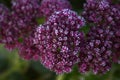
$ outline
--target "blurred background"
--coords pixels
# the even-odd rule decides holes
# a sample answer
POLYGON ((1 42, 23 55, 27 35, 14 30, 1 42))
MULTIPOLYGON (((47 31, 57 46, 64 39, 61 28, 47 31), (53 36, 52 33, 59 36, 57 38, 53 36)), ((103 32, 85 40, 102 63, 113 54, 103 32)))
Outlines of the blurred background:
MULTIPOLYGON (((74 66, 73 71, 71 73, 67 74, 57 75, 53 72, 47 69, 41 65, 40 61, 28 61, 21 59, 17 53, 17 50, 15 50, 11 52, 4 48, 4 45, 0 44, 0 80, 120 80, 120 65, 116 64, 113 64, 111 71, 110 71, 107 73, 103 75, 94 75, 90 72, 89 72, 85 74, 80 74, 78 71, 76 66, 74 66)), ((70 0, 71 4, 72 2, 73 8, 73 9, 79 13, 82 11, 84 2, 86 1, 84 0, 70 0)), ((10 0, 0 0, 0 3, 2 3, 9 7, 11 6, 10 0)), ((118 1, 120 0, 115 0, 115 2, 118 1)))

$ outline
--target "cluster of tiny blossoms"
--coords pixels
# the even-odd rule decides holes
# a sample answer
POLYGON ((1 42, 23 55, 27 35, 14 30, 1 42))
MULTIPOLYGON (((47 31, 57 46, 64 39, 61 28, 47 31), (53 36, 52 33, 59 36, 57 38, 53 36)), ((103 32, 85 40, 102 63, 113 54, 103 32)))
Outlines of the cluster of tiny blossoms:
POLYGON ((73 65, 79 61, 78 56, 78 54, 80 50, 80 45, 83 43, 84 39, 84 33, 78 31, 85 23, 84 19, 76 14, 77 13, 68 9, 63 9, 63 10, 56 12, 52 15, 49 18, 45 24, 38 27, 36 30, 34 41, 34 43, 40 51, 41 52, 40 59, 42 64, 46 67, 54 71, 59 74, 64 72, 66 73, 71 72, 73 65))
MULTIPOLYGON (((25 20, 29 18, 30 21, 31 20, 37 18, 42 15, 38 13, 40 13, 40 1, 38 0, 12 0, 12 8, 15 13, 16 14, 20 17, 25 18, 24 20, 25 20)), ((27 21, 28 21, 28 20, 27 20, 27 21)))
MULTIPOLYGON (((30 36, 29 34, 29 37, 25 38, 23 42, 21 42, 23 43, 19 45, 18 50, 19 48, 19 53, 20 57, 24 58, 22 59, 31 60, 32 59, 36 61, 39 60, 40 52, 38 48, 33 44, 33 37, 34 37, 32 33, 30 36)), ((35 32, 31 32, 33 33, 35 32)))
POLYGON ((87 23, 92 26, 93 24, 94 26, 89 29, 91 30, 87 33, 86 38, 87 36, 84 47, 81 50, 79 57, 80 57, 79 68, 80 72, 86 73, 85 72, 90 70, 91 69, 95 74, 100 73, 106 73, 104 72, 109 71, 112 64, 114 62, 120 63, 120 37, 119 33, 120 29, 120 11, 119 9, 120 7, 112 4, 110 0, 109 1, 105 0, 87 0, 87 2, 84 6, 84 8, 83 15, 86 20, 87 23))
MULTIPOLYGON (((19 55, 23 58, 28 60, 30 59, 34 59, 34 60, 38 59, 39 54, 40 54, 38 49, 32 44, 32 40, 35 28, 40 24, 37 23, 37 19, 45 15, 41 14, 42 10, 42 3, 45 1, 43 0, 41 4, 40 2, 40 0, 12 0, 12 3, 11 10, 10 10, 5 6, 2 4, 0 4, 0 43, 5 44, 5 47, 10 50, 12 50, 16 48, 18 48, 19 52, 19 55)), ((52 10, 54 11, 47 13, 50 14, 57 10, 57 9, 60 10, 65 8, 69 8, 71 7, 68 1, 66 0, 61 1, 59 0, 55 0, 53 1, 51 0, 52 3, 56 3, 54 4, 52 4, 56 10, 52 10), (58 6, 54 6, 56 5, 61 5, 65 7, 58 6), (67 2, 67 6, 66 4, 67 2)), ((47 9, 49 10, 52 8, 47 9)))
POLYGON ((111 49, 112 47, 112 43, 111 39, 113 35, 113 32, 108 28, 101 28, 101 26, 94 26, 96 27, 92 27, 86 36, 87 38, 85 44, 81 50, 79 57, 80 57, 79 68, 80 72, 86 73, 85 72, 90 70, 91 68, 92 70, 94 73, 94 74, 101 73, 105 73, 105 72, 110 70, 111 66, 111 62, 112 64, 111 59, 112 53, 111 49))
MULTIPOLYGON (((114 34, 112 38, 113 46, 112 46, 112 49, 113 49, 113 54, 112 55, 113 56, 112 59, 115 62, 120 64, 120 17, 119 17, 119 21, 118 21, 119 23, 112 27, 112 30, 114 34)), ((120 11, 119 11, 120 14, 120 11)), ((120 15, 119 16, 120 16, 120 15)))
MULTIPOLYGON (((36 27, 37 23, 36 18, 38 18, 40 5, 38 4, 38 0, 13 0, 12 3, 12 10, 8 12, 5 13, 6 14, 8 14, 8 16, 4 17, 7 19, 5 20, 4 18, 3 22, 1 22, 2 24, 0 25, 1 27, 1 31, 2 33, 1 38, 2 36, 2 40, 1 42, 5 44, 6 48, 10 49, 11 50, 19 46, 20 42, 21 44, 20 40, 25 38, 28 37, 32 30, 36 27)), ((4 13, 5 11, 3 7, 3 11, 2 14, 4 14, 4 13)))
POLYGON ((110 70, 112 66, 111 66, 113 62, 120 63, 120 8, 119 4, 112 4, 112 0, 87 0, 84 6, 84 11, 83 9, 82 15, 83 17, 80 16, 75 12, 70 9, 72 9, 71 5, 68 0, 16 0, 12 0, 12 6, 10 11, 5 5, 1 4, 0 5, 0 43, 5 44, 5 47, 11 50, 17 48, 20 56, 25 59, 28 60, 34 59, 35 60, 40 60, 43 65, 47 68, 57 73, 57 74, 68 73, 72 71, 72 67, 76 64, 78 64, 79 71, 83 73, 92 70, 94 74, 100 73, 104 73, 110 70), (85 20, 87 24, 91 26, 89 31, 85 35, 83 30, 85 23, 85 20), (37 21, 40 17, 45 17, 46 19, 45 23, 40 25, 37 21))
POLYGON ((112 24, 112 26, 117 24, 120 23, 119 18, 120 13, 119 6, 118 7, 114 5, 113 5, 109 2, 106 0, 87 0, 87 2, 88 3, 84 4, 84 9, 83 14, 82 14, 87 21, 87 22, 92 24, 93 23, 97 24, 98 25, 102 25, 111 26, 112 24))
POLYGON ((4 25, 5 26, 8 20, 7 18, 9 15, 9 9, 5 6, 2 4, 0 4, 0 44, 2 42, 2 38, 6 36, 4 34, 5 32, 3 30, 4 27, 1 26, 4 25), (4 35, 4 36, 3 37, 3 35, 4 35))
MULTIPOLYGON (((17 46, 17 47, 19 51, 19 55, 24 59, 28 60, 35 59, 33 60, 38 60, 38 58, 39 54, 40 54, 38 49, 34 47, 34 45, 32 43, 32 38, 33 38, 32 34, 33 34, 35 29, 38 25, 37 20, 40 16, 41 18, 40 8, 40 4, 39 0, 13 0, 12 3, 12 15, 16 17, 13 17, 12 21, 15 20, 17 21, 17 24, 13 27, 17 29, 14 31, 17 31, 15 32, 19 34, 16 39, 18 39, 16 40, 20 42, 17 42, 20 44, 18 45, 17 46)), ((15 24, 14 22, 13 24, 15 24)))
POLYGON ((58 11, 64 9, 71 9, 72 8, 71 5, 68 0, 42 0, 41 5, 41 13, 45 16, 43 17, 48 17, 52 15, 52 13, 55 13, 53 12, 58 11))

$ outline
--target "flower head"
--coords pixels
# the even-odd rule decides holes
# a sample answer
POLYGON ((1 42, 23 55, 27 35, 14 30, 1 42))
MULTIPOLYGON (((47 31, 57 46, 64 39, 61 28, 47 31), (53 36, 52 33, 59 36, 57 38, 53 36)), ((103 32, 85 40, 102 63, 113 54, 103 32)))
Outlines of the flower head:
MULTIPOLYGON (((21 44, 20 46, 19 44, 18 50, 19 48, 19 53, 20 57, 21 57, 26 60, 31 60, 31 59, 35 60, 39 60, 40 53, 38 47, 37 49, 33 43, 33 37, 34 39, 33 34, 30 34, 32 35, 28 35, 30 36, 26 38, 25 39, 21 44)), ((33 33, 34 33, 34 32, 33 31, 33 33)))
POLYGON ((16 14, 20 17, 25 18, 29 18, 30 20, 37 17, 40 17, 41 15, 39 12, 40 7, 40 3, 39 0, 12 0, 12 9, 15 13, 16 14))
POLYGON ((0 34, 2 37, 2 32, 1 34, 2 30, 1 29, 4 28, 5 23, 7 23, 10 10, 9 12, 9 10, 5 5, 1 4, 0 3, 0 34))
POLYGON ((31 33, 34 29, 34 28, 38 27, 35 25, 39 25, 38 24, 36 20, 40 15, 39 11, 40 5, 38 0, 12 0, 12 10, 13 11, 9 12, 9 16, 7 16, 7 20, 4 19, 3 22, 4 20, 4 24, 2 21, 2 26, 3 26, 1 30, 3 37, 2 35, 2 40, 1 42, 5 44, 6 48, 10 49, 11 50, 18 47, 22 42, 19 42, 19 39, 23 39, 23 40, 31 34, 31 33))
POLYGON ((71 6, 69 2, 67 1, 69 0, 42 0, 41 5, 41 9, 40 9, 42 13, 45 17, 49 17, 50 16, 56 11, 58 11, 64 9, 71 9, 71 6))
POLYGON ((93 24, 93 23, 99 25, 103 26, 101 25, 111 26, 115 25, 117 21, 119 24, 119 20, 118 17, 120 13, 118 9, 118 7, 117 9, 114 5, 110 4, 111 3, 107 0, 87 0, 87 3, 84 4, 84 8, 83 15, 87 22, 93 24))
POLYGON ((80 49, 80 45, 82 45, 82 41, 84 41, 84 35, 83 33, 78 31, 84 24, 85 23, 83 18, 77 15, 75 12, 68 9, 63 9, 63 10, 56 12, 51 16, 50 16, 48 20, 45 24, 40 26, 36 29, 34 43, 36 46, 40 51, 41 52, 40 59, 43 65, 48 68, 54 71, 59 74, 64 73, 64 72, 67 73, 71 71, 74 64, 78 62, 79 61, 78 57, 78 53, 80 49))
POLYGON ((91 70, 95 73, 94 74, 100 73, 104 73, 110 70, 112 62, 111 61, 112 55, 113 53, 111 49, 112 49, 112 47, 113 43, 112 43, 111 39, 113 35, 113 33, 108 27, 107 29, 99 27, 95 26, 97 27, 92 27, 88 34, 87 35, 86 43, 85 44, 82 48, 80 52, 79 59, 80 57, 79 68, 80 72, 86 73, 84 72, 91 70))

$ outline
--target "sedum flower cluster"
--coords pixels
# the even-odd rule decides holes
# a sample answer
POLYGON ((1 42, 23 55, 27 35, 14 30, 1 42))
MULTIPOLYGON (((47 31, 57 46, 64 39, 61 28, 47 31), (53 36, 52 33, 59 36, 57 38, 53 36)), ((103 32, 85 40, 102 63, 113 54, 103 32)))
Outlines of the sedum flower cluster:
POLYGON ((42 0, 40 10, 41 8, 41 14, 45 17, 47 18, 52 15, 55 11, 58 11, 64 9, 72 9, 72 7, 69 1, 67 0, 42 0))
POLYGON ((0 43, 5 45, 6 48, 10 50, 17 49, 18 49, 18 54, 24 59, 29 60, 33 59, 34 60, 38 60, 47 68, 57 73, 57 74, 68 73, 72 71, 73 66, 77 64, 78 68, 81 73, 85 73, 91 70, 94 74, 105 73, 111 69, 113 63, 120 63, 120 8, 119 4, 113 4, 111 0, 86 0, 82 14, 79 16, 76 11, 70 10, 73 8, 68 0, 16 0, 12 0, 12 4, 11 9, 7 8, 4 4, 0 4, 0 43), (37 20, 42 18, 43 17, 47 18, 43 24, 39 24, 37 20), (89 27, 88 33, 84 32, 83 28, 85 28, 85 26, 89 27))
POLYGON ((96 26, 92 27, 86 36, 87 38, 85 42, 84 48, 83 46, 82 48, 79 56, 80 60, 79 65, 79 70, 84 73, 87 71, 89 71, 91 68, 92 70, 94 73, 94 74, 101 73, 105 73, 105 72, 110 70, 112 61, 111 60, 112 54, 114 54, 111 49, 112 49, 112 46, 113 42, 111 40, 112 36, 114 35, 112 31, 108 28, 101 28, 101 26, 96 26))
POLYGON ((43 65, 52 70, 60 74, 61 73, 65 72, 67 73, 71 71, 74 64, 78 62, 79 60, 78 58, 78 54, 80 49, 80 45, 82 45, 84 40, 84 33, 78 31, 85 23, 83 18, 77 15, 77 13, 68 9, 64 9, 56 12, 51 16, 49 18, 44 25, 39 26, 36 30, 35 35, 34 43, 39 50, 40 50, 41 56, 40 54, 40 59, 43 65))
POLYGON ((110 0, 87 0, 87 3, 85 3, 84 8, 84 10, 82 14, 84 17, 88 25, 89 24, 91 26, 89 31, 86 36, 87 38, 85 42, 86 42, 84 46, 81 51, 79 56, 81 60, 79 63, 79 70, 84 73, 85 72, 90 70, 91 68, 94 73, 95 74, 100 73, 104 73, 110 70, 112 64, 115 63, 120 63, 120 33, 120 6, 115 6, 117 5, 112 4, 110 0))
POLYGON ((7 8, 4 6, 2 7, 1 5, 1 9, 4 9, 2 10, 1 11, 2 15, 0 13, 1 18, 2 19, 2 16, 3 16, 4 19, 2 20, 1 20, 0 25, 1 27, 0 31, 1 29, 1 35, 2 33, 1 38, 2 38, 1 42, 5 44, 5 47, 9 49, 10 50, 11 50, 18 47, 21 43, 22 39, 23 40, 30 35, 32 31, 36 26, 37 28, 37 24, 36 17, 37 19, 39 14, 40 16, 39 9, 40 5, 38 4, 38 0, 33 0, 35 1, 29 0, 13 0, 12 3, 12 5, 11 10, 7 8))

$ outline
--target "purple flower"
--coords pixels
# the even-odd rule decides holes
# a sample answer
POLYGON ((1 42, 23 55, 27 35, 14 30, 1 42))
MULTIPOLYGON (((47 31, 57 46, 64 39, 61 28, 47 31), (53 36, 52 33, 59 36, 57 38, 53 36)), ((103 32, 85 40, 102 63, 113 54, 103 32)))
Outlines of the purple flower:
POLYGON ((1 4, 0 5, 0 39, 1 41, 2 33, 2 28, 4 28, 5 23, 7 23, 10 10, 9 12, 9 10, 5 5, 1 4))
POLYGON ((16 14, 20 17, 25 18, 23 19, 29 18, 30 20, 33 19, 37 18, 41 16, 40 11, 40 1, 38 0, 12 0, 12 9, 15 13, 16 14))
POLYGON ((21 45, 22 42, 19 41, 19 39, 23 39, 23 41, 24 43, 24 39, 27 37, 29 37, 29 33, 30 35, 32 31, 36 28, 38 24, 36 20, 38 18, 41 16, 40 11, 40 7, 39 0, 12 0, 12 10, 13 11, 9 12, 9 16, 7 16, 7 20, 4 19, 1 25, 2 25, 1 34, 2 32, 2 39, 1 43, 4 43, 6 48, 10 49, 11 50, 18 47, 20 45, 21 45))
POLYGON ((15 40, 11 41, 16 43, 14 44, 18 43, 17 46, 17 47, 19 50, 19 54, 23 59, 30 60, 32 59, 37 60, 39 59, 39 54, 40 54, 38 49, 37 49, 33 43, 33 37, 34 31, 38 24, 36 20, 37 18, 41 17, 40 10, 40 5, 39 0, 13 0, 12 3, 12 10, 13 10, 11 14, 13 19, 12 20, 10 27, 11 28, 14 30, 10 31, 11 33, 12 31, 12 35, 16 36, 13 39, 15 40), (13 31, 17 34, 18 35, 14 35, 13 31))
POLYGON ((71 72, 73 65, 79 61, 78 56, 78 54, 80 50, 80 46, 84 40, 84 35, 83 33, 78 31, 85 23, 84 19, 76 14, 75 12, 68 9, 63 9, 63 10, 55 12, 52 16, 50 16, 48 20, 44 25, 40 25, 36 30, 35 34, 34 43, 38 49, 39 49, 41 53, 40 58, 41 62, 43 65, 51 70, 55 71, 58 74, 71 72))
POLYGON ((112 61, 120 63, 118 62, 120 62, 119 47, 116 47, 120 45, 120 41, 119 43, 120 37, 118 36, 120 29, 120 9, 119 4, 112 4, 112 1, 108 0, 110 1, 106 0, 98 0, 100 1, 96 0, 87 0, 87 2, 84 6, 84 10, 83 15, 86 20, 88 24, 91 24, 95 26, 103 26, 100 28, 106 27, 108 28, 109 27, 111 31, 112 31, 114 35, 112 37, 110 41, 113 43, 112 46, 112 51, 113 55, 112 53, 112 59, 113 57, 112 61))
POLYGON ((5 22, 6 22, 8 16, 10 11, 9 10, 5 5, 1 4, 0 5, 0 27, 2 27, 2 23, 5 22))
MULTIPOLYGON (((40 10, 40 4, 39 0, 12 0, 12 10, 11 14, 13 18, 12 21, 16 21, 17 22, 12 24, 16 25, 14 27, 18 28, 18 29, 20 33, 21 34, 25 36, 26 36, 27 33, 27 36, 29 32, 30 33, 36 26, 37 24, 38 26, 36 19, 40 17, 41 16, 40 12, 39 8, 40 10)), ((18 32, 17 30, 16 32, 18 32)))
POLYGON ((84 4, 84 9, 83 13, 82 13, 87 22, 93 24, 93 23, 98 25, 102 25, 100 26, 104 25, 109 26, 107 25, 111 26, 112 24, 112 26, 116 24, 116 22, 120 22, 118 20, 119 13, 120 15, 118 8, 117 8, 109 2, 107 1, 109 0, 87 0, 87 3, 84 4))
POLYGON ((101 28, 101 26, 95 26, 97 27, 92 27, 89 32, 86 36, 87 40, 86 38, 86 42, 85 44, 81 49, 79 56, 80 61, 79 64, 79 71, 83 73, 84 73, 91 70, 95 73, 94 74, 100 73, 104 73, 110 70, 112 62, 111 60, 113 52, 111 50, 113 44, 111 40, 112 36, 113 36, 113 32, 109 29, 111 28, 101 28))
POLYGON ((8 18, 6 19, 8 19, 6 23, 2 24, 3 28, 2 26, 1 32, 2 34, 2 38, 1 42, 4 43, 6 48, 10 50, 14 50, 13 49, 18 47, 22 42, 19 41, 19 39, 23 39, 29 36, 29 35, 34 28, 38 26, 35 25, 37 25, 36 21, 28 22, 30 21, 23 21, 25 20, 20 18, 16 15, 18 14, 11 13, 9 17, 8 15, 8 18))
POLYGON ((71 9, 71 6, 69 2, 67 1, 69 0, 42 0, 41 5, 41 9, 40 9, 43 15, 48 18, 48 17, 52 15, 52 13, 55 13, 53 12, 58 11, 64 9, 71 9))
MULTIPOLYGON (((19 54, 23 59, 27 60, 31 60, 31 59, 35 60, 39 60, 40 52, 38 48, 37 49, 33 43, 33 39, 34 37, 32 33, 31 35, 28 36, 30 37, 25 38, 24 42, 22 42, 18 49, 19 49, 19 54)), ((34 32, 33 31, 33 33, 34 33, 34 32)))
MULTIPOLYGON (((11 41, 13 40, 9 37, 11 36, 6 36, 11 34, 9 31, 9 26, 10 22, 9 24, 10 18, 10 11, 5 5, 1 4, 0 5, 0 43, 6 43, 7 44, 11 41)), ((11 42, 10 44, 12 44, 11 42)), ((6 45, 5 44, 5 46, 6 46, 6 45)), ((12 46, 11 45, 11 47, 12 47, 12 46)), ((10 47, 9 46, 9 48, 10 48, 10 47)))
POLYGON ((113 62, 120 64, 120 25, 116 25, 116 26, 112 28, 112 29, 114 33, 113 37, 112 38, 113 45, 112 48, 114 54, 112 54, 113 58, 112 56, 113 62))

